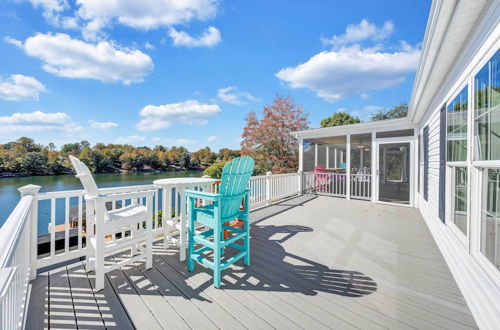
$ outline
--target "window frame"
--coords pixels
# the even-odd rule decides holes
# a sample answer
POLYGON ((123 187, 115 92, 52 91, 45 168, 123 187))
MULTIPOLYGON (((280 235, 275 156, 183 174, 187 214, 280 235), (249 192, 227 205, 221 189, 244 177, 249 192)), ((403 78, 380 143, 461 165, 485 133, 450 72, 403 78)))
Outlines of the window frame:
POLYGON ((475 65, 468 76, 469 86, 469 98, 470 110, 468 123, 471 128, 468 133, 469 152, 468 153, 469 177, 469 192, 470 215, 469 236, 469 251, 471 255, 485 273, 491 278, 500 283, 500 272, 496 267, 481 251, 481 231, 482 209, 482 204, 485 199, 483 186, 487 170, 491 168, 500 168, 500 160, 475 160, 477 145, 475 137, 475 119, 474 115, 475 99, 475 77, 493 57, 499 50, 498 46, 493 45, 475 65))

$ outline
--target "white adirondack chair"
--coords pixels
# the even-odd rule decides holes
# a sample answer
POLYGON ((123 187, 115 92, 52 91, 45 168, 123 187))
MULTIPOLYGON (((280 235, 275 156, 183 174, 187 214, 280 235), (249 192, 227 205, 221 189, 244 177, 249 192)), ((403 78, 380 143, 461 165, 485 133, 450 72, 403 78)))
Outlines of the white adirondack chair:
POLYGON ((69 156, 71 161, 84 188, 86 204, 86 235, 87 249, 86 268, 87 272, 94 270, 96 275, 95 290, 98 291, 104 288, 105 273, 142 259, 146 259, 146 269, 152 268, 152 210, 154 190, 133 191, 104 195, 100 193, 90 171, 86 165, 75 157, 69 156), (120 256, 120 262, 105 265, 105 255, 123 250, 130 247, 130 257, 120 256), (123 205, 119 209, 108 211, 106 207, 107 202, 113 203, 118 200, 122 201, 130 200, 131 204, 127 206, 123 205), (122 233, 122 237, 115 240, 115 233, 122 233), (105 237, 109 235, 113 238, 106 243, 105 237), (146 206, 138 203, 145 198, 146 206), (143 226, 144 221, 147 226, 144 230, 143 226), (130 232, 130 235, 126 236, 124 232, 130 232))

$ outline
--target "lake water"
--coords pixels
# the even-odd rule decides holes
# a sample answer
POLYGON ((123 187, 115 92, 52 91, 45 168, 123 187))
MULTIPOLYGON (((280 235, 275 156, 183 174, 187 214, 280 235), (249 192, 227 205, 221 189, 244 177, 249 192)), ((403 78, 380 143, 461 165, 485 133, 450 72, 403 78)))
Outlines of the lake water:
MULTIPOLYGON (((32 184, 41 186, 41 192, 71 190, 83 189, 79 180, 73 175, 61 175, 57 176, 44 176, 0 179, 0 226, 3 224, 19 201, 20 195, 17 189, 25 185, 32 184)), ((97 184, 100 188, 125 186, 150 184, 156 179, 176 177, 198 177, 202 175, 202 171, 184 171, 182 172, 156 172, 138 173, 116 174, 95 174, 94 177, 97 184)), ((39 224, 39 234, 47 232, 47 227, 45 223, 39 224)), ((39 205, 44 209, 46 205, 39 205)))

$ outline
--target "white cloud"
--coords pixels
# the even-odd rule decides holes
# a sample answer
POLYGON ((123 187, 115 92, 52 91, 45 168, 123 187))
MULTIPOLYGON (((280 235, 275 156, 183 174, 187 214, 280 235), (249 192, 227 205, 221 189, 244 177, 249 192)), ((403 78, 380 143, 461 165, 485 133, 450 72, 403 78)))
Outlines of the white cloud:
POLYGON ((213 116, 219 113, 221 110, 219 106, 215 104, 203 104, 196 100, 188 100, 179 103, 175 103, 156 106, 152 105, 145 106, 139 113, 144 118, 135 125, 137 129, 145 131, 166 129, 174 123, 180 123, 202 125, 207 123, 206 118, 213 116))
POLYGON ((9 37, 4 40, 21 48, 30 56, 40 58, 44 63, 42 67, 45 71, 61 77, 80 79, 95 79, 106 83, 121 82, 127 85, 136 82, 141 82, 144 78, 153 68, 153 63, 150 57, 141 51, 120 47, 110 42, 104 41, 94 44, 71 38, 68 34, 37 34, 27 39, 24 43, 9 37))
POLYGON ((35 8, 41 8, 43 12, 43 15, 47 22, 55 26, 70 29, 75 29, 79 27, 78 17, 74 17, 66 16, 62 13, 65 11, 71 9, 67 1, 68 0, 28 0, 35 8))
POLYGON ((307 88, 316 92, 317 96, 329 102, 333 102, 354 94, 363 95, 370 91, 385 89, 399 84, 403 82, 407 74, 416 70, 420 56, 420 50, 403 43, 401 51, 393 52, 385 52, 372 49, 363 49, 358 46, 344 47, 339 50, 325 51, 315 55, 305 62, 294 67, 283 68, 275 75, 281 80, 288 83, 293 88, 307 88))
POLYGON ((364 18, 359 24, 355 25, 348 25, 346 29, 344 34, 339 35, 335 35, 331 38, 322 38, 323 43, 327 45, 331 45, 337 47, 349 44, 358 43, 365 40, 377 41, 381 41, 391 36, 394 31, 394 26, 393 22, 389 21, 385 22, 382 27, 377 27, 375 24, 371 23, 364 18))
POLYGON ((21 75, 22 74, 12 74, 7 77, 0 76, 0 99, 4 100, 15 101, 30 99, 38 100, 40 93, 46 90, 44 85, 36 79, 34 77, 21 75))
POLYGON ((132 0, 78 0, 77 3, 79 7, 77 13, 80 19, 86 22, 85 31, 88 37, 98 35, 100 30, 114 22, 117 22, 123 25, 143 30, 148 30, 180 24, 184 24, 194 20, 204 21, 215 16, 217 12, 218 0, 195 0, 183 1, 161 0, 144 0, 140 1, 132 0))
POLYGON ((146 137, 137 135, 130 135, 132 136, 124 137, 118 137, 115 141, 115 143, 120 144, 134 144, 141 143, 145 141, 146 141, 146 137))
POLYGON ((118 127, 119 125, 118 123, 109 121, 107 122, 101 122, 90 120, 88 122, 91 128, 103 130, 105 130, 118 127))
POLYGON ((70 116, 65 113, 60 112, 54 113, 47 113, 40 111, 35 111, 31 113, 14 113, 9 116, 0 116, 0 131, 2 134, 9 133, 25 134, 22 132, 38 132, 57 131, 72 132, 81 130, 82 128, 70 118, 70 116))
POLYGON ((208 142, 214 142, 219 140, 219 137, 215 136, 209 136, 207 139, 208 142))
POLYGON ((246 103, 246 101, 251 101, 253 102, 259 100, 249 93, 245 91, 239 91, 237 87, 233 86, 228 87, 219 89, 218 92, 218 97, 224 102, 236 105, 241 105, 246 103))
POLYGON ((174 145, 178 146, 182 146, 191 145, 196 143, 196 141, 190 139, 184 138, 168 138, 154 137, 152 140, 153 142, 165 144, 170 146, 174 146, 174 145))
POLYGON ((381 106, 369 105, 367 105, 362 108, 363 111, 367 111, 371 112, 383 110, 385 108, 381 106))
POLYGON ((172 27, 169 30, 169 35, 173 40, 173 44, 178 47, 182 46, 189 47, 212 47, 221 42, 221 36, 220 31, 216 28, 210 25, 199 37, 194 37, 190 35, 184 31, 178 31, 172 27))

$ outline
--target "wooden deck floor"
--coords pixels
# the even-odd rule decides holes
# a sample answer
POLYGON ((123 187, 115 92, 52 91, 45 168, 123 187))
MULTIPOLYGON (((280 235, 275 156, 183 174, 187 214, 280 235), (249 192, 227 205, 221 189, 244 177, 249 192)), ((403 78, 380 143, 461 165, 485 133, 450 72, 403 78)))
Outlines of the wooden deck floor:
POLYGON ((235 266, 223 272, 223 285, 221 289, 213 288, 210 274, 198 265, 194 273, 188 273, 184 263, 179 263, 177 249, 165 250, 161 244, 155 245, 154 268, 146 271, 142 263, 108 273, 105 291, 92 293, 93 273, 86 274, 80 262, 41 273, 33 283, 27 328, 85 328, 152 329, 169 328, 182 329, 193 328, 254 329, 271 328, 292 329, 296 328, 375 329, 379 328, 402 329, 457 329, 476 328, 476 324, 451 274, 418 211, 408 208, 377 205, 362 201, 350 201, 326 197, 299 197, 252 213, 252 258, 250 267, 235 266))

